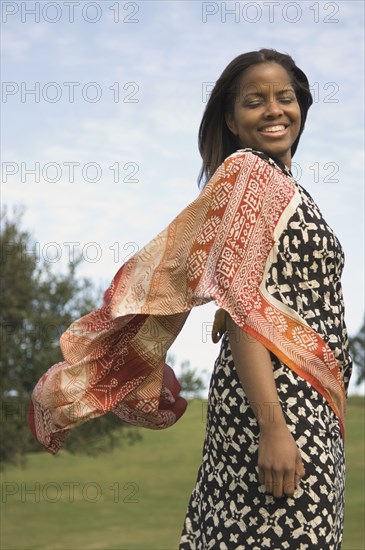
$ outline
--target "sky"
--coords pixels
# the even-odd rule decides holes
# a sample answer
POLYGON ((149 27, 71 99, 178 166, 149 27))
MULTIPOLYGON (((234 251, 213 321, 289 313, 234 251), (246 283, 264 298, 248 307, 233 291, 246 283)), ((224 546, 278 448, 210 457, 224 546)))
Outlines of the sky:
MULTIPOLYGON (((196 136, 210 90, 228 63, 239 54, 264 47, 289 53, 308 76, 314 99, 293 165, 294 175, 315 199, 329 224, 335 231, 346 253, 343 281, 347 324, 350 335, 358 332, 364 316, 364 259, 363 98, 364 6, 362 1, 322 1, 204 2, 192 0, 80 1, 2 1, 2 62, 1 135, 2 204, 10 211, 16 205, 24 206, 23 227, 31 232, 35 241, 33 252, 56 270, 63 270, 76 254, 84 258, 79 273, 105 289, 120 266, 173 220, 198 194, 197 177, 201 165, 196 136)), ((207 380, 219 348, 210 342, 210 331, 215 309, 214 303, 192 310, 187 323, 171 349, 177 368, 184 359, 207 380)))

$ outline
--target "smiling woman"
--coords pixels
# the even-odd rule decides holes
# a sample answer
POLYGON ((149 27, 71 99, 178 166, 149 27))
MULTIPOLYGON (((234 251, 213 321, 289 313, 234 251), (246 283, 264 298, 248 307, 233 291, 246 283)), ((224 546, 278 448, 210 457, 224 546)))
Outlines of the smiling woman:
POLYGON ((312 100, 307 78, 289 56, 269 49, 243 54, 231 62, 217 82, 204 113, 199 134, 199 145, 203 160, 201 176, 209 180, 196 200, 191 203, 155 238, 120 267, 104 297, 103 306, 74 322, 60 338, 64 360, 47 370, 33 391, 29 420, 34 435, 53 454, 61 448, 70 429, 110 411, 127 423, 157 429, 169 427, 183 415, 186 404, 172 370, 165 364, 167 351, 180 331, 193 307, 214 300, 221 308, 214 332, 223 336, 220 352, 214 367, 210 387, 206 436, 202 461, 188 507, 180 543, 180 550, 218 549, 223 550, 301 549, 339 550, 343 536, 344 453, 343 440, 347 388, 351 371, 341 285, 343 254, 341 245, 309 194, 292 177, 290 168, 312 100))
POLYGON ((226 239, 222 246, 222 258, 216 266, 220 276, 232 273, 232 279, 221 283, 227 290, 228 298, 217 313, 212 336, 215 343, 223 336, 220 353, 215 365, 210 386, 206 437, 198 478, 189 503, 180 544, 180 550, 218 549, 222 550, 307 549, 339 550, 341 544, 343 525, 344 467, 343 433, 345 400, 351 369, 340 281, 343 264, 343 254, 340 244, 311 197, 293 180, 290 169, 312 99, 307 78, 288 55, 264 49, 239 56, 227 66, 213 90, 200 126, 200 149, 203 159, 201 178, 213 178, 223 200, 223 188, 231 195, 220 225, 226 228, 226 239))

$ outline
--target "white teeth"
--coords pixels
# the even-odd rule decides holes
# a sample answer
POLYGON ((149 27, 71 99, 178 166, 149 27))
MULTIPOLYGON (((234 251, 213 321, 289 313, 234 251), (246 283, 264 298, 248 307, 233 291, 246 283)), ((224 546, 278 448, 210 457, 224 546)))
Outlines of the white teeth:
POLYGON ((276 126, 275 126, 264 128, 260 131, 267 132, 275 132, 285 130, 285 126, 283 125, 278 125, 276 126))

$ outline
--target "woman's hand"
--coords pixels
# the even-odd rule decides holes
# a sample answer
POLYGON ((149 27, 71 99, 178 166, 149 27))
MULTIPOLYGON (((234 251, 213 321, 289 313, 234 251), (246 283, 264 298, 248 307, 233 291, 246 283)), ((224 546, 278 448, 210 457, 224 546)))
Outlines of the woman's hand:
POLYGON ((260 429, 260 434, 258 454, 259 480, 261 484, 265 486, 267 492, 278 498, 292 496, 305 472, 300 453, 293 437, 288 429, 285 425, 276 426, 272 424, 260 429))
POLYGON ((213 343, 218 343, 220 339, 223 335, 226 330, 226 312, 224 309, 220 308, 216 311, 213 324, 212 333, 211 335, 213 343))

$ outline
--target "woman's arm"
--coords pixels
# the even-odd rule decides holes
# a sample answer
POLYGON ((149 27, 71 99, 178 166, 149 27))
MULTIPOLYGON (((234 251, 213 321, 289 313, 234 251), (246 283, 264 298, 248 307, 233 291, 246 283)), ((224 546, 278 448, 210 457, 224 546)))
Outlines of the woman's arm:
POLYGON ((268 350, 259 342, 250 336, 236 325, 227 313, 226 322, 233 359, 241 383, 259 424, 260 432, 258 455, 259 479, 260 483, 265 485, 267 492, 278 498, 285 496, 292 496, 301 478, 305 474, 299 450, 292 435, 287 427, 278 396, 274 379, 270 354, 268 350))

